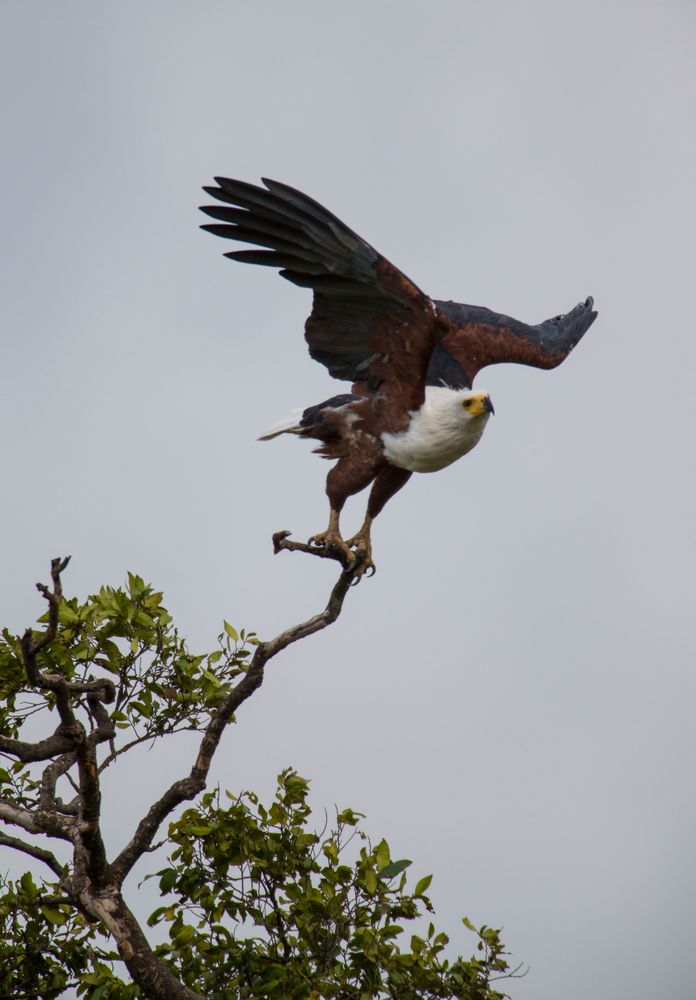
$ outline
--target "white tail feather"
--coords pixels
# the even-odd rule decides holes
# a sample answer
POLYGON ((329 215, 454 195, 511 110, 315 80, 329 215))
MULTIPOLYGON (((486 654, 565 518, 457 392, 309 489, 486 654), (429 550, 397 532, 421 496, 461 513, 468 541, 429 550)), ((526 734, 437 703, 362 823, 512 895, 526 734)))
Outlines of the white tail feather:
POLYGON ((303 413, 303 409, 299 408, 294 410, 283 419, 274 425, 257 438, 260 442, 270 440, 284 433, 297 433, 300 429, 300 421, 303 413))

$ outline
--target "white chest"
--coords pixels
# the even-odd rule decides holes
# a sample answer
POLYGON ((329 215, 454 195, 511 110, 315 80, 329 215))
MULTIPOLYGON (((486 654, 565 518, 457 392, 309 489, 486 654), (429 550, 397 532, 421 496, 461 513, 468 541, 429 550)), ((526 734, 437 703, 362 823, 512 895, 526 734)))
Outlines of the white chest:
POLYGON ((395 434, 385 433, 382 437, 385 455, 391 464, 404 469, 417 472, 435 472, 451 464, 471 450, 480 440, 488 419, 489 413, 471 416, 462 408, 462 400, 469 392, 436 387, 427 387, 425 403, 419 410, 412 413, 409 425, 405 430, 395 434))

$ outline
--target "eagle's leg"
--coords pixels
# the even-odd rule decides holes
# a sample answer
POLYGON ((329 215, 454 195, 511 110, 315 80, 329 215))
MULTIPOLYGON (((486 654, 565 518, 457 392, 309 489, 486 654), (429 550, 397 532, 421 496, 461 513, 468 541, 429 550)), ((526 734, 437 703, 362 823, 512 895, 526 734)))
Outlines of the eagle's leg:
POLYGON ((383 468, 377 476, 370 492, 365 519, 357 534, 348 540, 346 544, 362 554, 359 565, 356 570, 356 581, 370 569, 370 576, 375 572, 376 568, 372 559, 371 526, 374 519, 381 511, 387 502, 398 490, 402 488, 411 476, 411 471, 388 465, 383 468))
POLYGON ((348 543, 342 538, 339 527, 340 510, 332 508, 330 510, 329 524, 327 530, 319 533, 309 538, 308 544, 319 547, 335 549, 342 553, 345 559, 350 566, 354 563, 355 557, 348 543))
POLYGON ((344 456, 329 472, 326 483, 326 491, 330 506, 330 516, 327 530, 311 537, 308 544, 326 548, 333 548, 342 553, 349 569, 354 566, 356 557, 349 544, 342 537, 339 528, 340 514, 348 497, 363 490, 375 477, 375 466, 368 456, 368 461, 356 461, 354 456, 344 456))

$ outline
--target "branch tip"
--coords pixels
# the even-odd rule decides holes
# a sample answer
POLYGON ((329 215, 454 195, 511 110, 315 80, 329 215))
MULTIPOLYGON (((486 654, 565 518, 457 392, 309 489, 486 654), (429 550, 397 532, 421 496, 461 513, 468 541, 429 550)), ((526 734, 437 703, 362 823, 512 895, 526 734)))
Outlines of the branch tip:
POLYGON ((291 531, 284 530, 273 534, 272 539, 274 552, 276 556, 281 550, 300 551, 315 556, 339 562, 346 573, 355 568, 355 564, 349 561, 344 552, 338 548, 314 546, 307 543, 298 542, 290 539, 291 531))
POLYGON ((71 560, 71 556, 63 557, 56 557, 51 560, 51 573, 52 577, 60 575, 65 569, 71 560))

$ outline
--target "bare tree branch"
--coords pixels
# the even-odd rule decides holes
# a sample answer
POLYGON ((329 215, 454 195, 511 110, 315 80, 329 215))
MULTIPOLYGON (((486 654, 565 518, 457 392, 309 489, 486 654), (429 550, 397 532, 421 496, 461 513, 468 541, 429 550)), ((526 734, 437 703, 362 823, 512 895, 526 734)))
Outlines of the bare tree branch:
POLYGON ((78 810, 75 804, 66 805, 56 797, 56 786, 58 779, 72 767, 76 760, 75 751, 61 755, 44 769, 41 780, 41 790, 39 798, 39 807, 43 810, 54 809, 67 815, 77 815, 78 810))
MULTIPOLYGON (((101 762, 98 769, 100 774, 121 756, 140 744, 153 741, 153 734, 149 732, 134 738, 128 742, 117 748, 113 746, 110 753, 101 762)), ((190 727, 187 726, 180 729, 172 729, 170 733, 185 731, 189 731, 190 727)))
POLYGON ((356 568, 355 564, 350 565, 345 554, 342 550, 330 547, 314 546, 307 543, 298 542, 290 539, 291 532, 285 530, 273 534, 272 538, 274 554, 278 554, 281 550, 298 551, 322 558, 339 562, 345 571, 356 568))
POLYGON ((101 793, 100 789, 95 748, 93 744, 86 743, 77 750, 77 758, 79 773, 79 837, 86 854, 85 859, 85 871, 92 885, 99 890, 109 879, 108 865, 105 848, 100 828, 101 793))
POLYGON ((105 884, 109 877, 107 856, 100 828, 101 795, 96 747, 98 742, 113 739, 115 732, 114 724, 96 691, 91 691, 87 697, 90 711, 93 718, 97 723, 97 727, 76 751, 79 776, 78 808, 80 837, 81 842, 86 852, 86 873, 92 885, 98 888, 105 884))
MULTIPOLYGON (((356 574, 351 570, 343 572, 334 586, 325 610, 305 621, 290 627, 271 640, 259 644, 245 676, 230 693, 213 715, 203 735, 196 760, 188 777, 174 782, 161 798, 154 804, 140 822, 133 837, 112 864, 112 873, 119 886, 152 842, 161 823, 183 801, 193 799, 205 786, 208 773, 223 732, 237 710, 263 683, 265 666, 269 660, 293 643, 325 628, 336 620, 341 612, 344 600, 356 574)), ((332 558, 342 561, 337 555, 332 558)))
POLYGON ((76 744, 82 736, 81 731, 73 730, 67 732, 61 723, 53 735, 35 743, 31 743, 0 736, 0 751, 17 758, 25 763, 31 763, 51 759, 60 755, 74 750, 76 744))
POLYGON ((30 833, 43 834, 56 838, 68 841, 74 841, 75 831, 75 821, 70 818, 61 816, 53 812, 47 811, 31 811, 0 799, 0 819, 12 825, 18 826, 30 833))
MULTIPOLYGON (((36 587, 46 599, 49 605, 49 619, 47 629, 35 639, 30 629, 29 634, 27 641, 27 649, 33 660, 38 652, 49 645, 55 639, 58 623, 58 611, 62 596, 62 590, 61 573, 67 566, 70 560, 70 556, 62 558, 58 557, 51 560, 51 575, 53 586, 52 593, 43 583, 37 583, 36 587)), ((32 682, 39 686, 39 682, 32 677, 32 682)), ((32 662, 32 669, 38 673, 37 669, 32 662)))
POLYGON ((47 864, 60 879, 63 876, 64 868, 60 863, 52 852, 31 844, 0 831, 0 845, 8 847, 28 855, 47 864))

